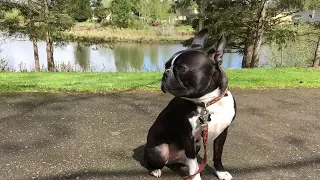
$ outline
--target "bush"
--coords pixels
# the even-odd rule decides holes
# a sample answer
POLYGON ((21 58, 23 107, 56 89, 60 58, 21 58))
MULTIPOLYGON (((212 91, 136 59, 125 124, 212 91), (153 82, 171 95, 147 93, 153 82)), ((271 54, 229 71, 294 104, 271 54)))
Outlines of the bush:
POLYGON ((86 0, 72 0, 72 3, 70 4, 74 5, 70 8, 70 10, 69 14, 71 15, 73 19, 77 20, 79 22, 85 22, 87 20, 92 18, 92 10, 90 5, 90 1, 86 0))
POLYGON ((314 28, 315 27, 308 24, 301 24, 298 26, 293 27, 291 26, 285 31, 281 31, 281 29, 276 32, 272 34, 272 36, 269 35, 267 40, 270 51, 270 56, 268 62, 265 66, 274 67, 302 67, 311 66, 316 48, 317 43, 318 29, 314 28), (289 30, 296 33, 282 34, 289 30))
POLYGON ((113 7, 110 9, 111 13, 112 24, 118 27, 125 28, 129 27, 131 21, 133 20, 134 16, 132 13, 133 10, 135 5, 132 1, 128 0, 112 0, 110 7, 113 7))
POLYGON ((304 67, 309 66, 311 65, 315 50, 316 44, 311 42, 308 42, 302 39, 300 39, 294 42, 287 42, 287 44, 283 47, 282 48, 278 45, 274 43, 273 42, 270 46, 271 55, 269 58, 268 63, 264 66, 271 67, 304 67))
POLYGON ((147 28, 147 25, 143 22, 139 20, 135 19, 133 19, 130 23, 129 28, 136 29, 136 30, 140 30, 145 29, 146 26, 147 28))
POLYGON ((6 72, 10 71, 10 68, 8 66, 8 62, 2 59, 0 59, 0 72, 6 72))
POLYGON ((175 33, 175 29, 174 25, 170 24, 165 24, 163 23, 162 25, 157 28, 156 34, 159 36, 171 36, 175 33))
POLYGON ((110 20, 104 19, 100 22, 101 27, 102 26, 108 26, 112 25, 112 22, 110 20))

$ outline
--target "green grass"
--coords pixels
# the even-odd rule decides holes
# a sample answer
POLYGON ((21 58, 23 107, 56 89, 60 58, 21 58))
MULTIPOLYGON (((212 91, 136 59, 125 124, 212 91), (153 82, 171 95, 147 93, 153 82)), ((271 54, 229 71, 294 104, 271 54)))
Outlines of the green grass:
POLYGON ((258 68, 254 69, 248 69, 230 70, 226 71, 229 78, 229 86, 232 88, 250 89, 265 88, 320 88, 320 69, 306 68, 258 68))
MULTIPOLYGON (((52 73, 17 73, 8 72, 4 73, 0 73, 0 92, 23 91, 52 91, 56 92, 63 91, 90 92, 101 92, 123 90, 160 90, 160 81, 162 74, 161 72, 149 72, 111 73, 112 72, 104 73, 52 73)), ((275 69, 262 68, 258 69, 249 69, 227 70, 227 74, 229 78, 229 84, 230 88, 254 89, 259 88, 320 88, 320 69, 300 68, 281 68, 275 69)))

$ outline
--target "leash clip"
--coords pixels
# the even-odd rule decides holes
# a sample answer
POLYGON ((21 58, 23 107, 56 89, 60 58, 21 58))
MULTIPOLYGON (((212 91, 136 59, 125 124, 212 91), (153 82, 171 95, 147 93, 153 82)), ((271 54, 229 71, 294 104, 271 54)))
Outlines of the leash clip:
POLYGON ((209 112, 206 108, 205 106, 201 111, 200 113, 200 117, 199 118, 201 126, 202 126, 209 124, 207 123, 211 121, 210 113, 209 112))

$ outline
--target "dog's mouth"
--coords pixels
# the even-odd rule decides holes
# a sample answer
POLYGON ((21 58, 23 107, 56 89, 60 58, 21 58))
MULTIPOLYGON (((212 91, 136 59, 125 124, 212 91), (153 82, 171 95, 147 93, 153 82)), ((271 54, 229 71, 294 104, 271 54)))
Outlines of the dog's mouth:
POLYGON ((179 88, 180 87, 173 86, 164 82, 163 81, 161 85, 161 89, 164 93, 168 93, 174 96, 176 96, 181 97, 185 95, 185 91, 184 93, 183 89, 179 88))
POLYGON ((163 81, 161 83, 161 90, 165 93, 169 93, 175 96, 178 94, 174 93, 177 91, 176 87, 171 84, 171 82, 163 81))

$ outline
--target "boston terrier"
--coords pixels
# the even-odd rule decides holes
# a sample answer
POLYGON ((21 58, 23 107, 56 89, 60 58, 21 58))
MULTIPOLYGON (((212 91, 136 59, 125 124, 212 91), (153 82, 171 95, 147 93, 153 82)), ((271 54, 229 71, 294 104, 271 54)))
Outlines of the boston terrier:
MULTIPOLYGON (((176 53, 165 63, 165 71, 162 78, 161 86, 162 92, 167 92, 175 96, 166 107, 158 116, 156 120, 149 130, 144 155, 145 162, 150 174, 156 177, 161 177, 161 170, 165 165, 173 163, 181 163, 189 166, 189 174, 193 175, 199 168, 196 156, 200 149, 201 145, 201 128, 197 127, 199 117, 203 108, 209 112, 211 121, 208 122, 208 134, 209 140, 214 141, 214 145, 213 149, 214 153, 213 161, 214 161, 215 172, 220 180, 232 180, 231 174, 224 169, 221 161, 223 148, 227 135, 227 131, 229 126, 235 117, 236 111, 236 106, 235 101, 231 93, 228 89, 228 81, 225 73, 220 66, 222 62, 222 58, 227 41, 222 34, 216 45, 206 51, 204 45, 208 38, 208 29, 203 29, 195 36, 191 46, 187 49, 176 53), (215 104, 211 103, 219 98, 215 104)), ((198 174, 192 179, 200 180, 200 174, 198 174)))

